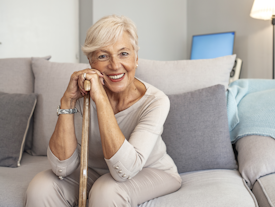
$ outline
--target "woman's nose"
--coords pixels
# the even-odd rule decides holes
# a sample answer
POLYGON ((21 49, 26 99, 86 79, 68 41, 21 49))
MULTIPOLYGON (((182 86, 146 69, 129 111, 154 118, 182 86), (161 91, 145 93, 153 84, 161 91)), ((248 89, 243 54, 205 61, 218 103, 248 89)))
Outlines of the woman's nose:
POLYGON ((118 70, 120 67, 120 61, 118 57, 114 57, 114 55, 110 60, 111 69, 116 70, 118 70))

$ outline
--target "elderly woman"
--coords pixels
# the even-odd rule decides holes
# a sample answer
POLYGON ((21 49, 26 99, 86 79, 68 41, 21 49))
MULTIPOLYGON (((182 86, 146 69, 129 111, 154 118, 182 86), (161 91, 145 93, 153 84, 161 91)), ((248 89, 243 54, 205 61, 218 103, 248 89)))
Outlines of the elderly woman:
MULTIPOLYGON (((91 81, 91 121, 89 143, 89 170, 88 174, 89 206, 101 207, 118 206, 130 206, 134 207, 148 200, 171 193, 179 189, 181 185, 181 180, 174 162, 166 152, 166 147, 161 137, 163 126, 169 110, 169 99, 165 94, 151 85, 135 78, 135 71, 138 65, 138 44, 136 28, 132 21, 125 17, 112 15, 102 18, 88 30, 84 47, 82 48, 88 59, 92 69, 77 71, 72 74, 67 88, 61 100, 60 109, 73 109, 77 106, 78 110, 82 111, 83 97, 86 93, 83 87, 84 79, 91 81)), ((48 156, 52 169, 40 173, 33 179, 28 188, 26 199, 26 206, 48 206, 55 207, 76 206, 78 202, 79 174, 79 154, 78 145, 80 138, 75 136, 74 116, 80 116, 81 112, 74 114, 75 110, 67 111, 64 115, 61 111, 53 134, 49 143, 48 156)))

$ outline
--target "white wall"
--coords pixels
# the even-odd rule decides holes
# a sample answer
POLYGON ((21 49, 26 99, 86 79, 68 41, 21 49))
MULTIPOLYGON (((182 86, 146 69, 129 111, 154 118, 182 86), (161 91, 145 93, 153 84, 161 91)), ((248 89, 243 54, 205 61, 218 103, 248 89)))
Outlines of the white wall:
POLYGON ((79 41, 78 16, 78 0, 23 0, 0 0, 0 42, 2 43, 0 46, 0 58, 17 57, 28 57, 35 56, 35 57, 51 55, 52 57, 51 61, 64 62, 78 62, 79 41))
POLYGON ((236 31, 235 46, 234 53, 243 60, 243 66, 241 76, 241 78, 272 78, 272 29, 271 20, 269 21, 258 20, 254 19, 249 16, 252 6, 254 0, 188 0, 187 4, 188 12, 188 31, 187 29, 188 37, 188 57, 190 57, 190 52, 192 35, 219 32, 236 31))
POLYGON ((140 0, 136 1, 122 0, 93 0, 93 21, 95 22, 103 16, 114 14, 127 16, 135 22, 138 30, 140 51, 139 52, 139 56, 140 58, 156 60, 178 60, 187 58, 186 38, 187 32, 186 34, 187 15, 186 0, 140 0))

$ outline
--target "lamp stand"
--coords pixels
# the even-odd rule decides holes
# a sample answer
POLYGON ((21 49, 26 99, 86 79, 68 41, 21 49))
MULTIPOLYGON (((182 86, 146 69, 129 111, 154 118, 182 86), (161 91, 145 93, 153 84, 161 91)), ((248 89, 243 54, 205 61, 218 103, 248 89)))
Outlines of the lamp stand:
POLYGON ((275 68, 274 65, 275 67, 274 62, 275 48, 274 46, 275 42, 275 36, 274 38, 275 32, 274 33, 275 27, 274 28, 275 23, 275 15, 273 15, 272 18, 273 32, 273 53, 272 60, 273 58, 272 71, 272 77, 274 80, 274 74, 275 68))

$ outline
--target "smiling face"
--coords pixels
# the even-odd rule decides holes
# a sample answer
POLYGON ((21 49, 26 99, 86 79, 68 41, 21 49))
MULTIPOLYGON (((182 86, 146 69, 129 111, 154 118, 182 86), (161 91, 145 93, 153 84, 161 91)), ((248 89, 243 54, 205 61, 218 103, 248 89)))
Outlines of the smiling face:
POLYGON ((128 89, 130 89, 131 85, 134 84, 135 71, 138 63, 138 58, 133 47, 131 43, 129 34, 125 31, 118 39, 115 43, 109 46, 100 49, 94 52, 90 60, 90 64, 92 68, 99 70, 104 75, 105 85, 109 90, 115 93, 119 93, 123 92, 128 89))

